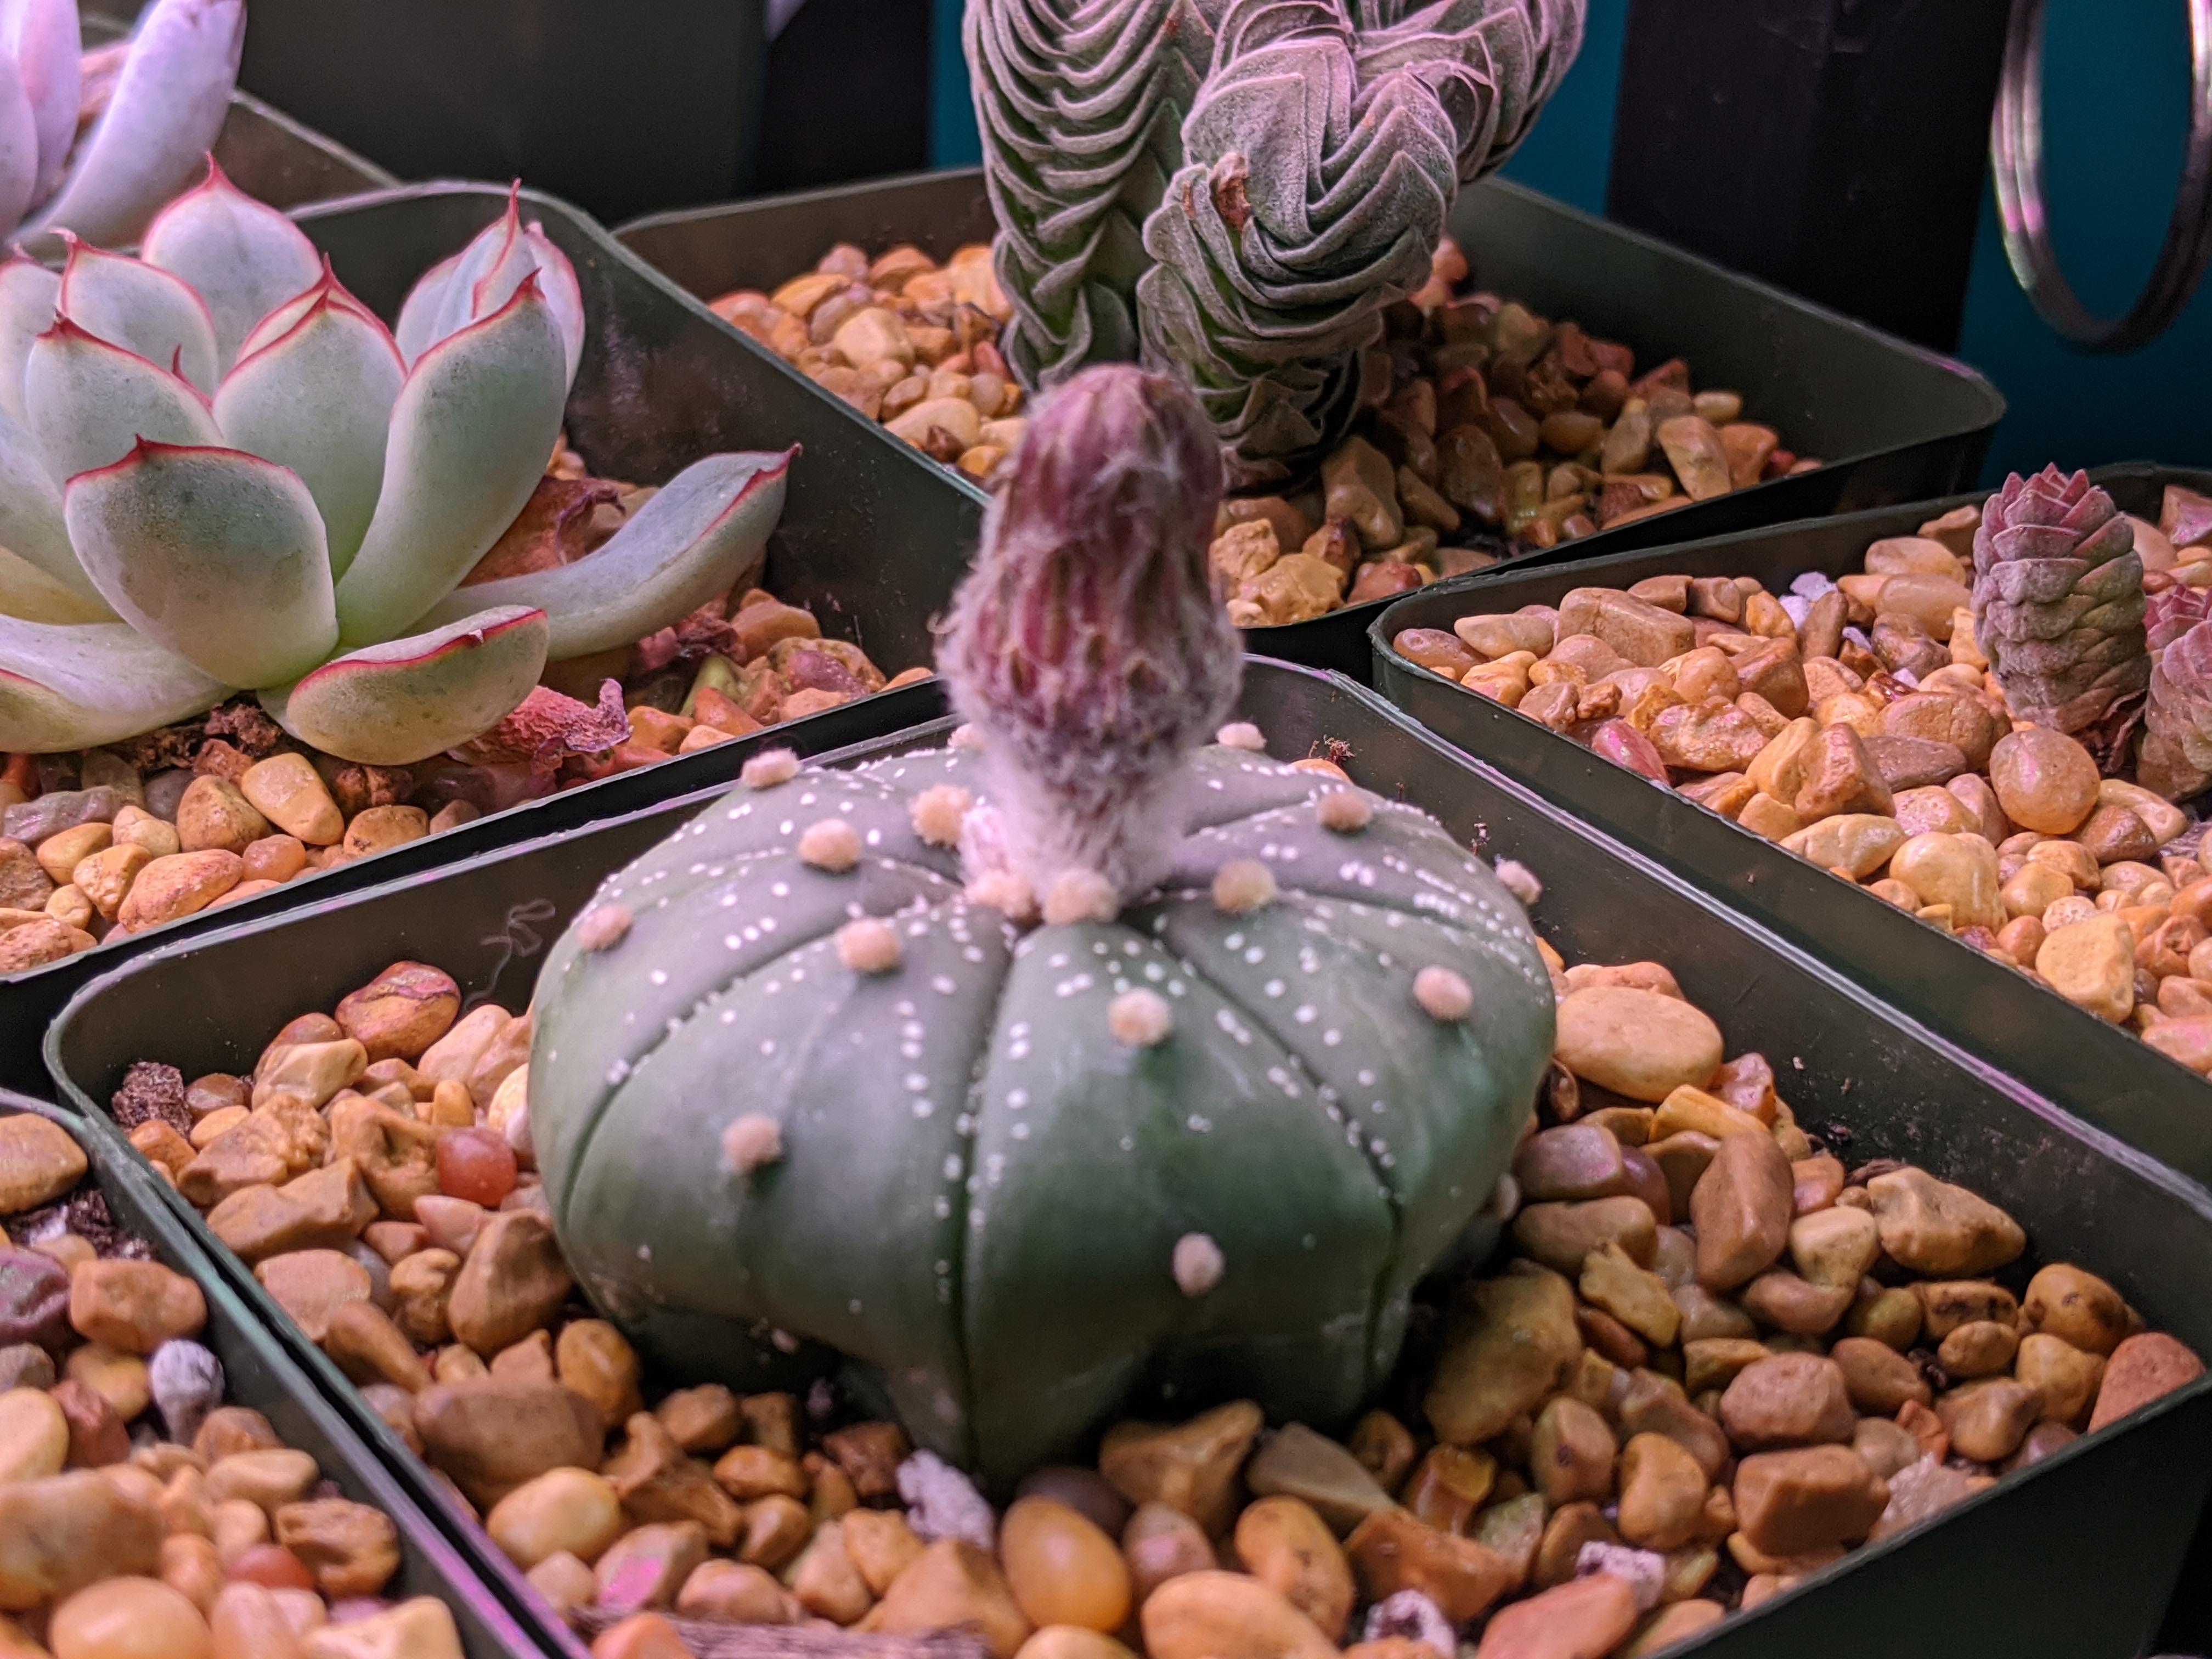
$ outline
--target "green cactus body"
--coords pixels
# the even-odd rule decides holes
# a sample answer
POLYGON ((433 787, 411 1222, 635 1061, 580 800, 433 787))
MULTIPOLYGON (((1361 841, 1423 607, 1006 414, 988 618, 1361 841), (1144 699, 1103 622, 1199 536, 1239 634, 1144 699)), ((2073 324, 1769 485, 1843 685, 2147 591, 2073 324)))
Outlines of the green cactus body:
POLYGON ((1042 1459, 1071 1454, 1101 1422, 1146 1390, 1189 1401, 1246 1394, 1280 1418, 1341 1422, 1395 1362, 1412 1286, 1483 1205, 1509 1160, 1553 1047, 1551 983, 1523 915, 1491 873, 1420 811, 1368 797, 1372 818, 1352 833, 1322 828, 1316 801, 1337 784, 1237 750, 1206 747, 1182 762, 1182 836, 1160 887, 1115 920, 1020 929, 964 896, 958 855, 918 836, 908 807, 931 785, 981 783, 978 756, 956 748, 737 791, 606 884, 593 910, 629 912, 628 931, 598 950, 572 928, 542 977, 532 1076, 532 1127, 561 1237, 589 1294, 659 1360, 690 1375, 757 1375, 764 1337, 799 1337, 840 1350, 877 1383, 918 1440, 1004 1484, 1042 1459), (840 958, 836 929, 864 914, 893 921, 902 954, 890 971, 859 972, 840 958), (1130 1046, 1109 1025, 1109 1003, 1134 987, 1164 998, 1174 1029, 1156 1046, 1130 1046), (1214 903, 1215 873, 1241 859, 1263 862, 1279 883, 1274 901, 1242 915, 1214 903), (748 1174, 725 1167, 720 1138, 745 1114, 774 1120, 781 1155, 748 1174), (836 816, 866 849, 845 873, 810 866, 797 849, 808 825, 836 816), (1445 966, 1473 992, 1471 1018, 1432 1018, 1411 992, 1414 972, 1445 966), (1195 1233, 1218 1249, 1218 1281, 1194 1292, 1174 1267, 1179 1242, 1195 1233))

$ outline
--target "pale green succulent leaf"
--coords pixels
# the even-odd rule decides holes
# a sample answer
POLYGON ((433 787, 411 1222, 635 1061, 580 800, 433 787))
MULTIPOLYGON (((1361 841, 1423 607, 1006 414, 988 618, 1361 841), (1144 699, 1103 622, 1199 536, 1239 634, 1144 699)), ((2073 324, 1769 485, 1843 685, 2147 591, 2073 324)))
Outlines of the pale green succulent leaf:
POLYGON ((71 624, 115 621, 113 611, 95 594, 88 595, 58 581, 42 570, 0 545, 0 615, 46 623, 71 624))
POLYGON ((572 385, 580 360, 585 326, 580 287, 572 265, 536 222, 521 222, 519 185, 511 189, 507 210, 459 252, 427 271, 403 304, 395 335, 404 361, 411 366, 426 349, 471 323, 490 316, 507 303, 524 280, 535 271, 563 342, 566 380, 572 385))
POLYGON ((419 277, 403 302, 393 331, 404 362, 411 366, 437 337, 434 334, 447 293, 463 261, 464 252, 458 252, 434 264, 419 277))
POLYGON ((231 690, 122 623, 62 627, 0 615, 0 750, 42 753, 63 752, 112 743, 202 713, 227 696, 231 690))
POLYGON ((0 236, 8 234, 18 224, 33 203, 39 164, 39 141, 35 110, 14 60, 0 52, 0 236))
MULTIPOLYGON (((40 619, 81 621, 112 620, 112 614, 77 561, 63 516, 61 496, 37 443, 15 416, 0 409, 0 545, 91 608, 89 614, 64 617, 44 616, 40 619)), ((34 615, 13 603, 0 605, 14 616, 34 615)))
POLYGON ((544 613, 525 606, 490 608, 435 629, 360 649, 324 665, 289 687, 261 692, 263 707, 294 737, 330 754, 363 764, 401 766, 425 760, 483 733, 523 702, 544 670, 549 635, 544 613))
POLYGON ((566 398, 562 347, 555 320, 535 282, 526 279, 507 307, 429 348, 410 369, 393 408, 377 509, 356 559, 338 584, 337 599, 342 640, 349 648, 374 643, 412 626, 455 587, 513 521, 540 480, 559 433, 566 398))
POLYGON ((559 661, 628 645, 680 619, 760 568, 767 541, 781 514, 793 450, 781 454, 728 453, 708 457, 685 469, 661 489, 605 544, 574 563, 455 590, 425 620, 435 625, 487 605, 535 606, 547 612, 550 629, 548 659, 559 661))
POLYGON ((246 23, 244 0, 152 0, 135 27, 121 75, 90 135, 76 148, 68 175, 31 222, 33 235, 67 229, 88 240, 112 247, 135 243, 158 208, 187 186, 222 127, 236 79, 246 23))
POLYGON ((580 284, 571 263, 544 232, 540 222, 532 221, 525 228, 525 241, 533 258, 541 288, 562 335, 568 385, 573 386, 580 362, 586 331, 586 322, 580 284))
POLYGON ((58 311, 95 337, 172 369, 204 393, 212 392, 218 377, 215 325, 204 300, 179 277, 138 259, 99 249, 64 232, 68 252, 59 292, 58 311))
POLYGON ((241 359, 225 379, 214 398, 214 414, 227 439, 237 447, 292 471, 306 484, 321 515, 331 573, 340 578, 349 568, 374 514, 382 483, 391 414, 406 374, 397 349, 381 323, 359 307, 339 303, 325 292, 288 333, 241 359))
POLYGON ((64 516, 79 556, 103 597, 139 632, 227 684, 252 688, 289 682, 327 657, 337 641, 333 594, 321 520, 306 486, 289 470, 236 449, 174 447, 141 441, 124 461, 73 477, 64 494, 64 516))
POLYGON ((243 343, 256 324, 285 302, 316 287, 323 260, 311 241, 287 216, 239 191, 210 158, 206 179, 163 208, 149 228, 140 250, 144 262, 179 278, 200 295, 212 318, 218 374, 227 374, 240 358, 243 343))
POLYGON ((64 316, 33 344, 24 380, 27 426, 35 433, 51 477, 58 483, 123 459, 141 438, 170 445, 216 446, 222 440, 205 398, 188 382, 134 352, 97 338, 64 316))
POLYGON ((55 325, 59 285, 58 273, 18 252, 0 264, 0 408, 21 423, 25 418, 24 388, 25 369, 33 341, 55 325))

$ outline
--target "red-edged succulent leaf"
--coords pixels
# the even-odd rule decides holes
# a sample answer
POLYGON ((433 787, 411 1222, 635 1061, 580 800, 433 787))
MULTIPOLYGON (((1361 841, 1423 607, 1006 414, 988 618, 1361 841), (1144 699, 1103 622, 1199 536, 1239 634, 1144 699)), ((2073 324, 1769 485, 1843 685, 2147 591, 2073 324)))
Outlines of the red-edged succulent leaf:
POLYGON ((406 374, 397 349, 382 324, 319 286, 315 297, 289 331, 238 361, 213 399, 216 419, 233 444, 295 471, 308 488, 323 522, 332 575, 343 576, 370 526, 382 487, 391 414, 406 374))
POLYGON ((219 374, 226 374, 240 357, 243 343, 254 325, 289 299, 315 283, 323 261, 311 241, 287 216, 238 190, 210 156, 204 182, 174 199, 156 216, 142 241, 141 256, 149 264, 178 276, 202 298, 211 317, 219 374))
POLYGON ((512 185, 505 212, 458 253, 424 273, 403 305, 396 332, 402 355, 410 365, 428 349, 466 326, 494 314, 508 302, 523 282, 534 274, 562 337, 566 380, 572 383, 582 353, 584 321, 580 287, 571 264, 535 222, 525 226, 520 212, 520 181, 512 185))
POLYGON ((337 596, 342 638, 349 647, 374 642, 420 623, 495 544, 532 495, 560 431, 566 385, 558 328, 534 280, 527 278, 503 309, 430 347, 411 368, 392 409, 383 477, 374 517, 357 555, 340 581, 337 596))
POLYGON ((533 687, 523 702, 489 730, 453 750, 453 757, 473 765, 526 762, 550 769, 568 757, 607 753, 629 738, 631 726, 618 681, 603 681, 597 704, 589 704, 542 685, 533 687))
POLYGON ((490 608, 442 628, 369 647, 335 659, 287 688, 261 693, 263 706, 295 738, 341 758, 370 765, 407 766, 457 747, 490 730, 527 697, 546 661, 547 625, 544 613, 523 607, 490 608))
POLYGON ((2150 597, 2147 603, 2146 631, 2148 648, 2154 655, 2201 623, 2212 617, 2212 590, 2198 589, 2177 583, 2150 597))
POLYGON ((102 596, 139 631, 224 684, 255 689, 289 682, 326 658, 337 642, 332 586, 321 520, 307 488, 294 472, 240 450, 159 445, 141 440, 124 460, 73 477, 64 495, 64 514, 77 555, 102 596))
POLYGON ((394 336, 404 361, 411 365, 437 337, 434 334, 449 286, 463 263, 466 249, 435 263, 419 277, 404 301, 394 329, 394 336))
POLYGON ((0 749, 14 751, 63 752, 112 743, 202 713, 229 693, 225 687, 122 623, 58 627, 0 615, 0 749))
POLYGON ((24 376, 27 424, 40 444, 50 475, 57 483, 124 459, 141 438, 167 444, 213 446, 222 443, 220 431, 207 402, 187 380, 134 352, 98 338, 64 315, 33 344, 24 376))
POLYGON ((2176 547, 2212 544, 2212 497, 2178 484, 2168 483, 2164 489, 2159 528, 2176 547))
POLYGON ((529 605, 544 609, 551 621, 550 659, 558 661, 632 643, 689 614, 757 568, 780 514, 794 449, 781 454, 734 453, 705 457, 672 479, 602 547, 574 563, 459 590, 430 613, 432 622, 449 620, 457 608, 492 603, 529 605))
POLYGON ((169 366, 204 394, 213 391, 219 374, 215 323, 205 300, 183 278, 137 258, 103 251, 65 232, 61 234, 67 249, 58 298, 59 313, 102 341, 125 348, 153 362, 169 366))
POLYGON ((66 229, 105 246, 125 246, 137 241, 155 212, 186 185, 221 129, 236 81, 246 21, 244 0, 152 0, 135 27, 121 75, 91 134, 76 147, 66 179, 32 222, 34 233, 66 229))
POLYGON ((77 597, 80 608, 75 615, 56 613, 40 584, 20 577, 0 588, 0 611, 50 621, 112 621, 113 615, 77 562, 63 517, 61 498, 37 442, 12 414, 0 409, 0 544, 49 582, 77 597))

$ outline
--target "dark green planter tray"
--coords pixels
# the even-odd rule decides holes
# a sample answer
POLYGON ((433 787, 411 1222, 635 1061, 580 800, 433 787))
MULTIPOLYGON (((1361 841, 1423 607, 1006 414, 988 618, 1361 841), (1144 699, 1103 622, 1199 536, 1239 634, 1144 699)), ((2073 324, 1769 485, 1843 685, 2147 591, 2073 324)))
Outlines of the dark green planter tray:
MULTIPOLYGON (((1774 426, 1792 450, 1823 458, 1826 465, 1509 562, 1516 567, 1553 563, 1939 494, 1972 482, 2005 403, 1994 388, 1971 368, 1496 178, 1462 191, 1449 224, 1483 286, 1633 347, 1642 364, 1686 356, 1698 385, 1740 390, 1750 417, 1774 426)), ((742 287, 771 291, 843 240, 875 251, 910 240, 937 258, 994 233, 980 170, 969 169, 653 216, 618 228, 617 239, 702 300, 742 287)), ((1364 682, 1370 671, 1363 631, 1388 600, 1376 600, 1300 623, 1246 630, 1248 649, 1257 654, 1340 671, 1364 682)), ((983 494, 961 475, 942 469, 951 485, 980 502, 983 494)))
MULTIPOLYGON (((1456 835, 1527 863, 1547 883, 1539 927, 1571 960, 1665 960, 1693 1000, 1724 1014, 1733 1047, 1768 1053, 1808 1124, 1850 1126, 1852 1158, 1893 1152, 1972 1184, 2022 1219, 2037 1249, 2108 1274, 2154 1324, 2212 1352, 2212 1196, 2062 1113, 1996 1070, 1974 1061, 1805 956, 1486 766, 1469 761, 1345 678, 1261 660, 1249 665, 1242 707, 1286 757, 1339 739, 1364 783, 1436 810, 1456 835)), ((2005 1654, 2008 1659, 2136 1659, 2155 1630, 2212 1480, 2212 1376, 2107 1432, 2083 1441, 1919 1531, 1866 1551, 1680 1652, 1720 1659, 1860 1659, 1877 1647, 1889 1659, 2005 1654)), ((700 811, 696 796, 592 828, 512 848, 422 880, 325 900, 291 916, 171 945, 82 991, 47 1041, 48 1062, 71 1106, 97 1117, 130 1061, 156 1057, 195 1073, 246 1067, 285 1019, 333 1003, 398 956, 440 963, 471 990, 522 1006, 544 942, 587 901, 602 878, 700 811)), ((177 1218, 217 1255, 230 1279, 479 1569, 518 1599, 527 1595, 482 1533, 447 1506, 437 1486, 173 1192, 177 1218)), ((854 759, 943 737, 940 724, 845 752, 854 759)), ((570 1659, 581 1651, 550 1628, 542 1639, 570 1659)))
MULTIPOLYGON (((1396 657, 1387 641, 1407 627, 1443 627, 1476 609, 1509 612, 1526 604, 1552 604, 1577 586, 1625 586, 1651 574, 1750 574, 1785 591, 1789 577, 1814 568, 1832 576, 1856 569, 1867 544, 1881 537, 1910 533, 1939 512, 1984 499, 1976 493, 1550 569, 1480 574, 1404 598, 1374 621, 1370 636, 1378 689, 1425 726, 1723 898, 1944 1034, 2020 1077, 2039 1092, 2199 1182, 2212 1182, 2212 1090, 2197 1075, 2033 981, 1672 791, 1658 787, 1518 713, 1396 657)), ((2124 509, 2154 520, 2166 481, 2212 490, 2212 475, 2134 462, 2093 473, 2124 509)))
POLYGON ((0 1089, 0 1117, 30 1112, 55 1121, 77 1139, 91 1162, 84 1182, 105 1195, 111 1216, 121 1227, 148 1240, 157 1260, 200 1285, 207 1303, 208 1323, 198 1339, 219 1358, 226 1376, 225 1401, 261 1411, 287 1445, 308 1453, 347 1498, 378 1508, 392 1519, 398 1531, 403 1559, 399 1571, 385 1593, 394 1601, 428 1595, 445 1603, 453 1613, 467 1659, 504 1659, 537 1652, 533 1638, 411 1498, 271 1334, 264 1310, 251 1307, 234 1291, 193 1234, 153 1189, 167 1190, 103 1116, 95 1123, 14 1092, 0 1089))
MULTIPOLYGON (((769 544, 764 582, 786 601, 814 608, 827 633, 855 640, 890 673, 932 660, 931 616, 945 605, 980 532, 980 504, 944 485, 942 471, 908 446, 855 420, 770 355, 733 331, 621 247, 586 216, 551 198, 526 193, 525 205, 576 266, 591 327, 567 415, 569 440, 597 470, 635 483, 660 482, 702 455, 720 450, 804 448, 792 471, 783 518, 769 544)), ((908 687, 772 728, 771 732, 563 792, 91 952, 0 981, 0 1085, 40 1095, 49 1085, 38 1060, 38 1036, 73 993, 94 976, 160 943, 436 867, 526 838, 629 812, 649 803, 732 781, 744 757, 764 742, 815 754, 908 726, 936 706, 908 687)), ((303 210, 295 217, 360 298, 389 319, 422 269, 456 249, 504 209, 506 191, 489 185, 447 184, 416 186, 303 210)))

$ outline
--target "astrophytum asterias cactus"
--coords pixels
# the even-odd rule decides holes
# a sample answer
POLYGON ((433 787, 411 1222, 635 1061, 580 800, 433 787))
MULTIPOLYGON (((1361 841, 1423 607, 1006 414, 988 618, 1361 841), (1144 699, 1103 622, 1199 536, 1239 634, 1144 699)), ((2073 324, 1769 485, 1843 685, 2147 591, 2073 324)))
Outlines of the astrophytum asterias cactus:
POLYGON ((2051 465, 2031 479, 2014 473, 1986 503, 1974 541, 1974 635, 2014 718, 2073 734, 2108 757, 2139 708, 2149 679, 2142 557, 2134 547, 2133 531, 2108 495, 2080 472, 2069 477, 2051 465))
POLYGON ((199 713, 236 690, 251 690, 295 738, 349 761, 406 765, 475 738, 523 701, 547 663, 629 644, 726 590, 761 550, 780 512, 788 455, 713 455, 679 473, 603 546, 574 564, 464 587, 459 586, 529 500, 554 448, 585 339, 583 298, 570 264, 511 199, 505 216, 417 283, 392 331, 338 283, 296 225, 231 187, 210 165, 208 181, 161 212, 133 259, 71 239, 60 276, 19 256, 0 266, 0 750, 50 751, 110 743, 199 713))
POLYGON ((1187 390, 1128 367, 1079 374, 1039 406, 947 627, 939 663, 971 725, 950 746, 842 769, 801 769, 787 752, 755 757, 742 787, 606 884, 550 954, 538 986, 530 1129, 562 1243, 587 1293, 677 1375, 755 1383, 802 1340, 840 1351, 921 1443, 1006 1485, 1129 1407, 1249 1395, 1279 1419, 1341 1425, 1389 1374, 1406 1331, 1411 1289, 1487 1201, 1510 1158, 1553 1048, 1552 984, 1522 911, 1491 872, 1420 811, 1254 753, 1250 727, 1206 738, 1232 702, 1242 659, 1206 583, 1206 546, 1220 479, 1211 428, 1187 390))
POLYGON ((157 209, 189 184, 222 126, 235 83, 246 21, 244 0, 153 0, 142 15, 127 44, 109 51, 121 58, 101 94, 100 113, 82 141, 78 132, 88 86, 76 0, 7 0, 0 8, 0 238, 27 240, 64 229, 106 246, 137 241, 157 209))
POLYGON ((1528 131, 1580 46, 1583 0, 1095 0, 1067 15, 1050 0, 970 0, 966 34, 990 192, 1000 224, 997 273, 1016 311, 1008 361, 1032 385, 1049 382, 1087 362, 1134 356, 1194 385, 1227 453, 1232 483, 1277 479, 1310 465, 1348 428, 1360 393, 1360 352, 1379 340, 1384 307, 1424 283, 1457 189, 1501 162, 1528 131))

